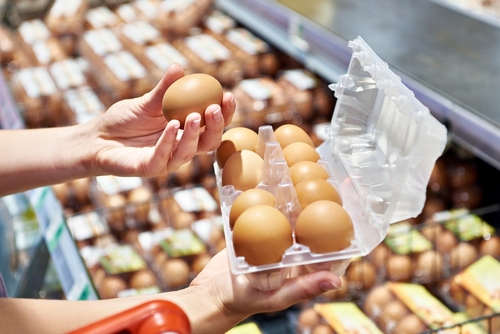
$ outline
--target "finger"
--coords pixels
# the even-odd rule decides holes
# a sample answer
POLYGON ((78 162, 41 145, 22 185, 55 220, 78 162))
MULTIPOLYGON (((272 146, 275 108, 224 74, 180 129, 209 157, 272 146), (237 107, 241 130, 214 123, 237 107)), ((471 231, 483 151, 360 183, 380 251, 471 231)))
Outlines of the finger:
POLYGON ((144 107, 151 110, 157 110, 161 108, 162 100, 166 90, 171 84, 180 78, 184 76, 184 71, 182 67, 176 63, 172 63, 167 70, 163 76, 154 88, 143 96, 144 107))
POLYGON ((168 165, 168 170, 173 171, 177 170, 180 166, 186 163, 190 160, 196 155, 197 151, 200 134, 200 128, 201 118, 200 114, 196 113, 190 113, 186 118, 182 135, 176 148, 172 155, 168 165))
POLYGON ((221 106, 214 104, 206 108, 205 115, 205 123, 206 125, 200 138, 197 151, 198 154, 203 153, 214 150, 220 145, 221 139, 224 129, 224 119, 222 113, 221 106))
POLYGON ((151 170, 147 173, 148 175, 153 174, 152 176, 165 172, 165 169, 168 168, 168 163, 170 160, 172 152, 175 146, 177 136, 180 126, 180 122, 177 120, 173 120, 168 122, 154 149, 153 157, 149 166, 151 170))
POLYGON ((221 104, 223 117, 225 122, 225 126, 229 125, 232 121, 236 106, 236 102, 234 98, 234 95, 230 92, 225 92, 223 96, 222 105, 221 104))
POLYGON ((341 282, 338 276, 328 271, 320 271, 318 272, 312 273, 294 278, 288 279, 276 292, 272 299, 280 302, 277 304, 271 305, 271 308, 283 309, 300 302, 314 298, 329 290, 341 288, 341 282))

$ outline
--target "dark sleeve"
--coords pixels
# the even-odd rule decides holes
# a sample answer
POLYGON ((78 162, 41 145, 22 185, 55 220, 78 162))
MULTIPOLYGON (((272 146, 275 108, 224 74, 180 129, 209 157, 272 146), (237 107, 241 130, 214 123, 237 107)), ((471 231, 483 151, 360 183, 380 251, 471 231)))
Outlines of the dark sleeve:
POLYGON ((5 284, 4 285, 4 281, 2 276, 0 273, 0 298, 4 297, 8 297, 5 284))

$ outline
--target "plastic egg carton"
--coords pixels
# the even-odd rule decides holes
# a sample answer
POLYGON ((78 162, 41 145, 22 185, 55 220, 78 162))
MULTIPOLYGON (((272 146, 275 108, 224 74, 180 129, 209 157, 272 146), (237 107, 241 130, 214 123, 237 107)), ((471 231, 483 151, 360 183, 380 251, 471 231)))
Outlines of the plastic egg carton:
MULTIPOLYGON (((320 254, 312 253, 307 246, 296 243, 286 250, 280 262, 261 266, 248 265, 243 257, 236 257, 233 246, 229 218, 232 202, 242 192, 229 185, 221 186, 221 170, 214 163, 221 199, 221 209, 231 272, 236 275, 244 274, 254 287, 263 290, 270 290, 281 286, 287 278, 298 275, 303 266, 310 272, 327 269, 341 276, 353 258, 366 255, 384 239, 391 223, 417 216, 421 211, 425 201, 427 184, 436 160, 443 152, 446 142, 446 128, 431 115, 429 109, 419 102, 414 95, 359 36, 348 44, 354 51, 347 74, 341 76, 338 83, 329 86, 335 93, 337 100, 330 126, 326 128, 328 138, 317 149, 320 156, 319 162, 329 173, 329 182, 336 188, 353 223, 355 236, 350 246, 338 252, 320 254)), ((263 178, 258 187, 266 189, 277 196, 276 207, 288 216, 293 227, 295 218, 300 212, 291 182, 287 181, 287 165, 280 156, 281 148, 273 138, 274 134, 270 126, 260 126, 259 131, 259 147, 256 153, 264 152, 263 178)))

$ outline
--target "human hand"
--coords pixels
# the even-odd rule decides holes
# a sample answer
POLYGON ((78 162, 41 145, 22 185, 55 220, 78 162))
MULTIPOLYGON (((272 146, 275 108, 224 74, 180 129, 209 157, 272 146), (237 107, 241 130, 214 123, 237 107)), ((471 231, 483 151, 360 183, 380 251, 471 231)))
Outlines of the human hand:
POLYGON ((153 90, 138 98, 123 100, 114 104, 101 116, 88 123, 90 133, 92 133, 89 162, 96 175, 107 174, 122 176, 135 176, 151 177, 162 173, 174 171, 198 154, 214 150, 220 145, 221 137, 225 126, 230 124, 235 108, 234 96, 228 92, 223 95, 222 106, 212 105, 205 110, 205 126, 200 128, 200 115, 196 113, 188 115, 185 122, 184 130, 179 130, 179 121, 173 120, 167 122, 162 113, 162 99, 167 88, 175 81, 184 75, 183 70, 179 64, 173 64, 153 90))
POLYGON ((200 333, 223 333, 249 316, 258 313, 273 312, 285 309, 300 302, 316 297, 329 290, 340 288, 341 282, 338 276, 328 271, 320 271, 306 274, 293 278, 288 278, 280 288, 268 291, 264 291, 253 288, 247 278, 242 275, 232 275, 230 271, 226 249, 215 255, 212 259, 184 292, 180 291, 182 298, 173 299, 179 306, 183 307, 190 318, 193 329, 193 334, 200 333), (198 320, 197 315, 211 309, 215 308, 217 314, 198 320), (191 291, 191 298, 186 294, 191 291))

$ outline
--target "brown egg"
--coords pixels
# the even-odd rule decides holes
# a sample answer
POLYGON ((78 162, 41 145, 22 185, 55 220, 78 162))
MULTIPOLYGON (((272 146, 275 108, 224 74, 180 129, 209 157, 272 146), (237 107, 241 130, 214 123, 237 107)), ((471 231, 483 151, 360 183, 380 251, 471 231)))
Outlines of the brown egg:
POLYGON ((61 184, 56 184, 51 186, 52 190, 53 190, 56 197, 63 205, 68 202, 69 196, 69 188, 68 183, 59 183, 61 184))
POLYGON ((413 275, 413 263, 410 257, 405 255, 400 255, 392 254, 388 260, 387 265, 387 276, 390 281, 399 281, 406 282, 410 280, 413 275))
POLYGON ((357 289, 361 289, 366 290, 371 288, 376 282, 377 276, 375 268, 372 264, 367 261, 359 260, 351 263, 347 269, 346 275, 350 283, 357 289))
POLYGON ((157 281, 156 275, 149 269, 143 269, 133 274, 131 278, 129 283, 131 288, 137 289, 150 287, 154 286, 158 284, 157 281))
POLYGON ((188 264, 184 260, 180 259, 168 259, 164 264, 162 270, 162 274, 164 281, 168 287, 173 288, 177 288, 185 285, 188 283, 190 275, 190 268, 188 264))
POLYGON ((428 190, 432 193, 437 194, 441 194, 445 192, 446 192, 447 188, 446 179, 443 164, 438 160, 434 166, 429 180, 428 186, 428 190))
POLYGON ((462 208, 466 208, 470 210, 477 208, 480 204, 483 196, 481 187, 476 184, 469 186, 458 188, 453 191, 451 198, 453 203, 453 207, 462 208))
POLYGON ((324 180, 318 178, 314 178, 301 181, 295 187, 296 194, 302 209, 306 207, 311 203, 320 200, 329 200, 337 203, 342 206, 342 201, 340 196, 335 188, 331 184, 324 180))
POLYGON ((349 283, 345 275, 341 275, 343 276, 339 276, 341 282, 341 286, 339 289, 329 290, 323 293, 322 296, 328 300, 330 301, 341 300, 346 296, 349 290, 349 283))
POLYGON ((299 332, 306 331, 310 330, 311 328, 320 323, 321 318, 319 314, 311 307, 309 307, 304 309, 299 313, 297 321, 299 332))
POLYGON ((260 183, 262 175, 263 159, 255 152, 248 150, 242 150, 232 154, 227 160, 222 173, 222 186, 229 185, 233 185, 235 189, 243 191, 254 188, 260 183))
POLYGON ((153 197, 153 194, 151 190, 145 186, 141 186, 130 191, 128 195, 128 199, 130 203, 133 203, 134 213, 135 219, 141 222, 147 221, 151 205, 151 201, 153 197))
POLYGON ((454 233, 448 230, 443 230, 439 235, 438 239, 436 241, 435 246, 438 252, 442 254, 449 254, 453 248, 457 245, 458 241, 454 233))
POLYGON ((201 127, 205 124, 204 118, 205 110, 211 104, 222 105, 223 90, 219 81, 210 75, 202 73, 195 73, 180 78, 170 85, 163 96, 162 105, 163 114, 167 120, 177 119, 181 124, 181 128, 183 128, 185 119, 187 115, 193 112, 198 112, 201 116, 201 127))
POLYGON ((299 215, 296 222, 295 233, 297 242, 309 247, 312 252, 317 253, 326 253, 338 251, 346 248, 351 245, 351 242, 354 238, 354 228, 350 217, 346 210, 336 202, 325 200, 320 200, 308 205, 299 215))
POLYGON ((477 318, 482 315, 484 307, 484 304, 479 300, 471 294, 467 294, 465 298, 465 302, 466 312, 470 319, 474 319, 477 318))
POLYGON ((481 241, 479 248, 479 251, 481 255, 490 255, 496 258, 500 258, 500 238, 497 236, 492 236, 490 239, 481 241))
POLYGON ((408 314, 410 315, 405 316, 396 326, 393 331, 393 333, 404 334, 418 334, 423 332, 427 330, 427 326, 423 323, 417 315, 413 314, 408 314))
POLYGON ((268 205, 274 207, 276 201, 276 197, 268 191, 261 189, 248 189, 240 194, 234 201, 230 211, 229 220, 231 228, 232 229, 238 217, 247 209, 253 206, 260 205, 268 205))
POLYGON ((294 186, 295 186, 302 181, 313 178, 318 178, 326 181, 329 177, 328 173, 320 164, 309 161, 303 161, 296 163, 290 167, 289 171, 292 182, 294 186))
POLYGON ((262 265, 280 262, 284 253, 292 244, 292 229, 286 216, 279 210, 267 205, 258 205, 245 210, 236 221, 233 231, 233 243, 236 256, 243 256, 249 265, 262 265))
POLYGON ((75 179, 70 182, 72 186, 73 192, 76 198, 79 203, 84 203, 88 201, 89 200, 90 184, 90 178, 82 178, 78 179, 75 179))
POLYGON ((192 270, 196 276, 197 275, 204 269, 204 268, 209 262, 212 258, 212 256, 208 253, 203 253, 198 255, 197 255, 193 261, 192 266, 192 270))
POLYGON ((473 184, 477 181, 478 176, 477 169, 474 163, 470 162, 460 161, 462 162, 457 162, 448 166, 447 176, 448 175, 450 187, 454 189, 466 186, 473 184))
POLYGON ((379 285, 368 292, 364 304, 363 308, 366 314, 370 317, 376 318, 380 315, 385 305, 394 300, 394 296, 386 285, 379 285))
POLYGON ((420 254, 417 258, 415 268, 415 276, 422 280, 426 282, 435 281, 441 278, 443 274, 443 259, 442 255, 438 252, 432 250, 428 250, 420 254))
POLYGON ((238 151, 244 150, 248 150, 256 152, 258 141, 259 140, 258 135, 255 131, 244 127, 236 127, 230 129, 223 133, 220 146, 216 149, 216 160, 219 168, 223 168, 228 158, 234 153, 238 151))
POLYGON ((331 326, 324 324, 318 324, 312 329, 311 334, 333 334, 335 333, 331 326))
POLYGON ((121 230, 124 228, 126 216, 126 208, 125 206, 127 202, 125 196, 121 194, 116 194, 106 198, 105 206, 109 209, 106 209, 106 218, 111 227, 117 230, 121 230))
POLYGON ((301 128, 295 125, 291 124, 282 125, 275 130, 275 135, 277 142, 279 142, 282 149, 284 149, 290 144, 296 142, 302 142, 314 147, 312 140, 306 132, 301 128))
POLYGON ((283 149, 283 155, 286 162, 289 167, 300 161, 306 161, 317 162, 320 158, 319 153, 311 145, 301 142, 296 142, 290 144, 283 149))
POLYGON ((431 197, 426 200, 423 209, 419 217, 420 221, 425 221, 432 218, 432 217, 436 212, 440 212, 446 209, 446 205, 443 199, 442 199, 438 197, 431 197))
POLYGON ((120 278, 114 276, 110 276, 104 278, 101 284, 101 286, 99 290, 99 294, 101 299, 106 299, 117 298, 120 291, 127 289, 127 285, 126 285, 125 281, 120 278))
POLYGON ((464 304, 466 295, 467 294, 466 290, 459 285, 453 278, 448 279, 449 287, 449 292, 454 301, 459 305, 464 304))
POLYGON ((436 244, 437 241, 439 236, 443 230, 443 228, 440 224, 431 222, 426 224, 422 227, 421 232, 426 238, 435 244, 436 244))
POLYGON ((376 268, 378 270, 384 267, 385 267, 387 261, 389 257, 390 252, 387 246, 383 243, 382 243, 378 245, 366 256, 367 260, 371 262, 376 268))
POLYGON ((384 306, 381 314, 380 321, 385 328, 389 327, 395 324, 401 320, 410 313, 401 301, 394 299, 384 306))
POLYGON ((171 174, 175 176, 175 180, 178 185, 183 186, 187 185, 188 184, 193 181, 193 177, 195 176, 195 167, 193 161, 194 160, 189 160, 189 161, 181 165, 176 171, 171 174))
POLYGON ((450 252, 450 266, 452 270, 461 270, 465 268, 471 264, 476 260, 478 256, 478 252, 474 246, 468 243, 460 243, 450 252))

